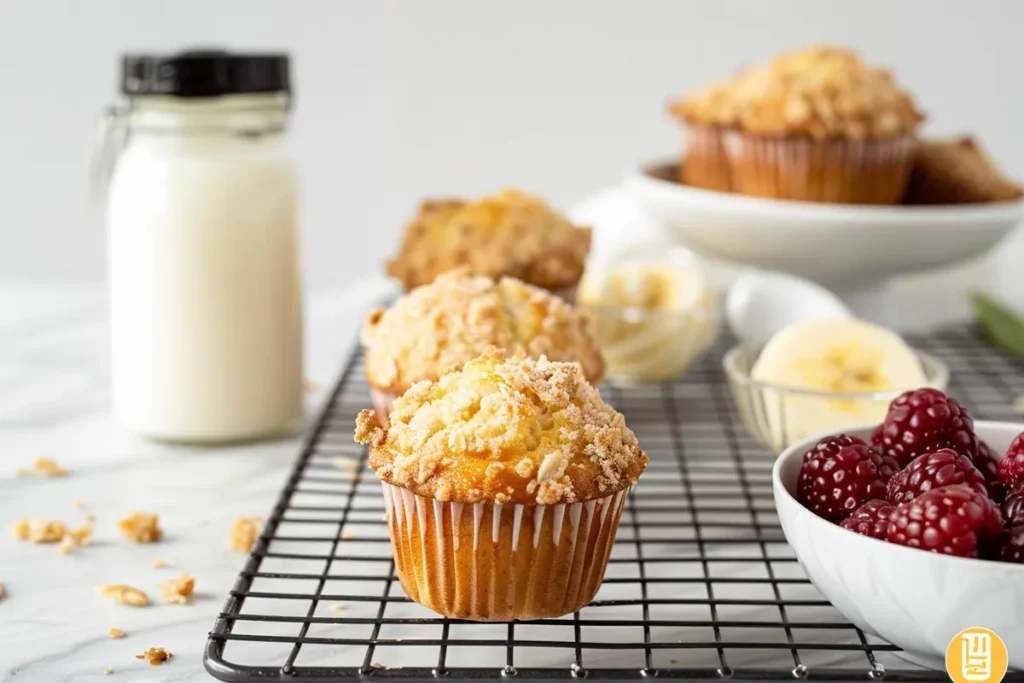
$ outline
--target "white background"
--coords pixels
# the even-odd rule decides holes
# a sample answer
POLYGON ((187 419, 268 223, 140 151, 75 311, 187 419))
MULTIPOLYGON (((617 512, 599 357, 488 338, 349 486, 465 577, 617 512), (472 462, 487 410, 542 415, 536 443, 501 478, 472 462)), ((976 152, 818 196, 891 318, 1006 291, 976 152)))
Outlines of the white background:
POLYGON ((479 194, 510 184, 537 191, 564 207, 617 182, 623 169, 636 161, 675 153, 681 133, 664 114, 665 99, 727 74, 740 64, 763 60, 779 50, 825 40, 859 47, 871 61, 892 65, 929 114, 931 132, 974 131, 1009 172, 1024 177, 1024 88, 1022 84, 1024 3, 1008 0, 711 1, 481 1, 373 2, 254 0, 0 0, 0 201, 0 277, 7 279, 103 280, 103 228, 86 223, 88 153, 97 115, 116 95, 118 54, 125 50, 169 50, 195 45, 288 50, 293 54, 298 105, 293 123, 294 148, 304 176, 304 247, 308 282, 314 287, 336 287, 379 268, 419 198, 436 193, 479 194))

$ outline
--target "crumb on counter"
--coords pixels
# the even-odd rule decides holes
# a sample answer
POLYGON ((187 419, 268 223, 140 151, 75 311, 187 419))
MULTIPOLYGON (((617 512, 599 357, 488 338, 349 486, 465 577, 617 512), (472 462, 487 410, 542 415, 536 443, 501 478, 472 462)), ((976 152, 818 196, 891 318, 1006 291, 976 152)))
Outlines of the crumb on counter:
POLYGON ((159 648, 151 647, 141 654, 135 656, 138 659, 144 659, 154 666, 160 665, 174 657, 172 652, 167 651, 163 648, 159 648))
POLYGON ((183 572, 179 577, 168 580, 160 584, 161 596, 165 602, 176 604, 188 604, 192 600, 194 593, 195 577, 183 572))
POLYGON ((13 527, 14 538, 20 541, 35 543, 58 543, 66 536, 66 527, 62 522, 54 520, 48 520, 41 518, 20 519, 13 527))
POLYGON ((86 504, 80 500, 75 500, 72 504, 75 509, 83 512, 86 508, 86 504))
POLYGON ((105 668, 101 672, 105 675, 111 675, 114 671, 112 668, 108 667, 103 667, 105 668))
POLYGON ((355 539, 356 535, 354 531, 348 530, 344 530, 340 536, 342 539, 347 540, 355 539))
POLYGON ((111 598, 119 604, 138 607, 141 606, 147 606, 149 603, 146 593, 136 588, 123 584, 110 584, 97 587, 96 592, 103 596, 111 598))
POLYGON ((330 608, 333 613, 338 614, 345 610, 345 606, 343 603, 332 603, 330 608))
POLYGON ((76 547, 88 546, 92 544, 92 540, 94 529, 94 525, 92 519, 87 519, 86 524, 76 529, 67 528, 60 549, 62 553, 66 554, 76 547))
POLYGON ((168 563, 164 560, 160 558, 156 558, 152 563, 152 567, 156 569, 168 567, 168 563))
POLYGON ((232 550, 239 552, 247 553, 251 551, 263 527, 263 519, 258 516, 238 518, 232 527, 229 537, 229 545, 232 550))
POLYGON ((36 475, 47 477, 59 477, 67 475, 68 470, 52 459, 44 457, 40 457, 35 460, 33 464, 33 470, 36 475))
POLYGON ((109 631, 109 637, 113 639, 119 639, 123 638, 125 634, 123 630, 118 628, 111 628, 109 631))
POLYGON ((118 527, 123 537, 131 542, 140 543, 153 543, 162 540, 163 533, 159 526, 159 515, 140 512, 133 512, 118 522, 118 527))

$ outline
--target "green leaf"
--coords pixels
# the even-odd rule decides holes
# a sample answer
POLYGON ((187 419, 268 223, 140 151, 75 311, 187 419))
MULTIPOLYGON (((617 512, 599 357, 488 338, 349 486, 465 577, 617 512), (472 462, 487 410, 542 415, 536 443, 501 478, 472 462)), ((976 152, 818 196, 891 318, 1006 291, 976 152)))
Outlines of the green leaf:
POLYGON ((1024 359, 1024 319, 989 295, 979 292, 971 294, 970 299, 976 320, 983 336, 992 344, 1019 359, 1024 359))

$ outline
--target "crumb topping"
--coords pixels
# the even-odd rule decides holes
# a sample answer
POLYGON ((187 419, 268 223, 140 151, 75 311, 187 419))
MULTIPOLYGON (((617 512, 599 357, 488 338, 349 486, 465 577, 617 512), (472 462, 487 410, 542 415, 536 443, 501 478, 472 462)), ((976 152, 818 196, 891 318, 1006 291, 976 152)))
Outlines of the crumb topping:
POLYGON ((118 522, 118 528, 125 539, 135 543, 153 543, 162 540, 163 533, 159 526, 159 515, 141 512, 134 512, 118 522))
POLYGON ((111 628, 109 631, 109 637, 113 639, 119 639, 123 638, 125 634, 123 630, 118 628, 111 628))
POLYGON ((56 520, 49 520, 41 518, 20 519, 13 527, 13 535, 16 540, 33 543, 58 543, 65 537, 67 529, 64 523, 56 520))
POLYGON ((372 411, 363 410, 357 418, 356 441, 371 445, 370 464, 382 480, 441 501, 470 502, 484 501, 549 504, 590 500, 610 495, 635 483, 648 461, 631 430, 626 427, 623 416, 602 401, 597 391, 585 379, 579 364, 521 357, 509 358, 493 349, 437 380, 417 383, 395 402, 388 427, 384 427, 372 411))
POLYGON ((361 337, 367 348, 366 373, 368 382, 376 388, 397 395, 422 379, 435 379, 448 369, 476 357, 492 346, 534 357, 547 356, 550 360, 580 362, 589 381, 597 383, 603 374, 603 362, 599 351, 586 329, 586 320, 562 299, 544 290, 507 277, 496 281, 488 277, 470 275, 468 269, 461 268, 440 276, 431 284, 415 288, 386 311, 376 310, 369 315, 361 337))
POLYGON ((475 274, 493 277, 509 275, 547 289, 556 289, 573 285, 580 279, 590 247, 591 229, 575 226, 539 198, 517 190, 507 189, 473 202, 461 200, 427 200, 421 206, 418 214, 407 226, 399 253, 387 266, 387 272, 401 281, 407 289, 431 282, 439 275, 455 267, 465 265, 475 274))
POLYGON ((151 647, 141 654, 135 656, 138 659, 143 659, 148 661, 151 665, 155 666, 160 665, 174 657, 173 653, 167 651, 163 648, 151 647))
POLYGON ((748 133, 767 136, 808 135, 816 139, 886 139, 914 133, 924 119, 911 96, 896 83, 890 70, 865 64, 856 52, 841 48, 818 46, 801 50, 782 53, 769 63, 744 70, 724 82, 672 103, 669 108, 673 115, 690 124, 735 127, 748 133))
POLYGON ((263 528, 263 519, 257 516, 237 518, 229 534, 229 545, 232 550, 244 553, 249 553, 255 544, 263 528))
POLYGON ((165 602, 176 604, 188 604, 192 599, 194 594, 195 578, 187 573, 182 573, 179 577, 168 580, 160 584, 161 596, 165 602))
POLYGON ((112 599, 119 604, 138 607, 148 605, 148 597, 145 592, 133 587, 123 584, 110 584, 97 587, 97 592, 101 595, 112 599))

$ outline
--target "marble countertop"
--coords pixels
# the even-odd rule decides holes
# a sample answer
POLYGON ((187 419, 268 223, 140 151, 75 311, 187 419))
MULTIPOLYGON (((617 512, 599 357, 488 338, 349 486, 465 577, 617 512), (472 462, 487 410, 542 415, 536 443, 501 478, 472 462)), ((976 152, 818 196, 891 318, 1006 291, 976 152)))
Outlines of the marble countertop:
MULTIPOLYGON (((104 288, 0 284, 0 529, 0 581, 7 594, 0 602, 0 681, 67 682, 130 680, 134 682, 210 680, 201 663, 205 639, 246 556, 228 550, 227 535, 237 516, 267 515, 297 454, 299 438, 216 449, 168 446, 145 442, 117 428, 109 409, 106 310, 104 288), (96 516, 95 544, 62 556, 55 545, 20 544, 10 537, 10 528, 19 518, 39 516, 79 525, 87 513, 96 516), (118 537, 116 521, 134 509, 159 513, 166 538, 154 545, 127 544, 118 537), (158 583, 186 571, 197 578, 195 604, 184 606, 160 604, 158 583), (154 604, 146 608, 124 607, 94 593, 95 585, 123 582, 147 590, 154 604), (42 456, 51 457, 70 471, 58 478, 15 477, 15 470, 42 456), (173 665, 154 667, 134 656, 155 645, 174 652, 173 665), (112 626, 124 630, 126 637, 113 641, 107 634, 112 626), (152 568, 155 559, 167 561, 167 568, 152 568), (105 666, 122 676, 105 677, 105 666)), ((307 395, 307 414, 312 418, 354 341, 357 323, 367 306, 388 291, 382 279, 368 279, 342 292, 312 297, 307 306, 306 375, 316 385, 307 395)))

